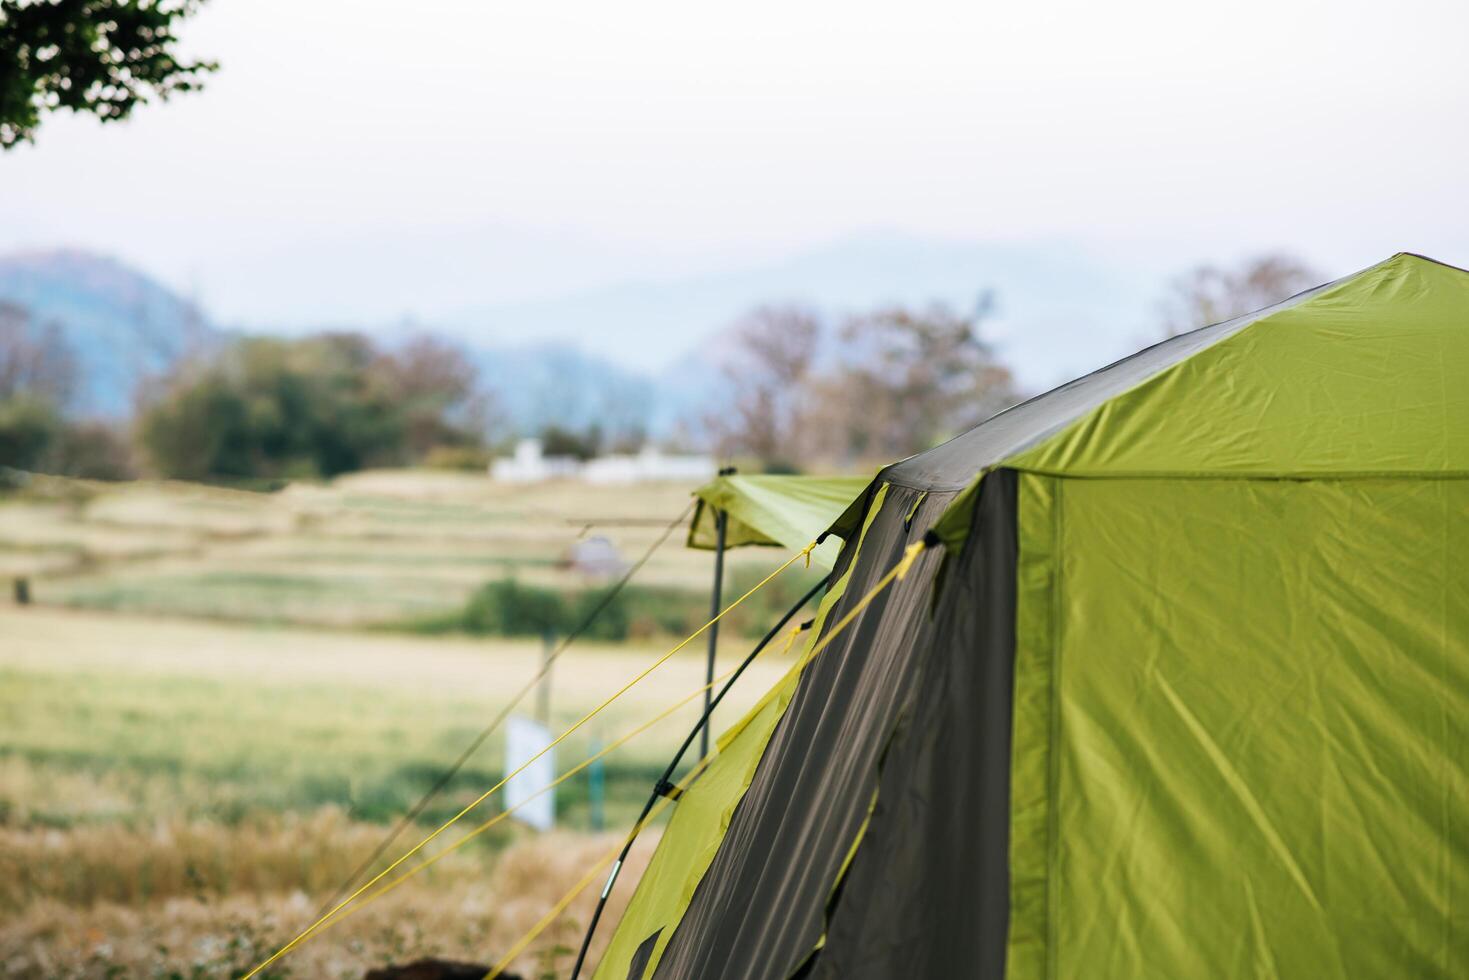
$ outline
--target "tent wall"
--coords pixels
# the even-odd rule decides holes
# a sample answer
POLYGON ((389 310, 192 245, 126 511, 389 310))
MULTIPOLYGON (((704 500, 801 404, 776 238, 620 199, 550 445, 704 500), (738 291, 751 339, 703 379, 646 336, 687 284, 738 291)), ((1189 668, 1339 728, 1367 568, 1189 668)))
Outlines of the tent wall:
POLYGON ((827 941, 811 976, 832 980, 884 980, 895 977, 963 977, 972 980, 999 980, 1003 977, 1009 895, 1006 868, 1008 856, 1011 709, 1016 567, 1016 473, 999 470, 982 482, 975 521, 976 533, 947 575, 939 596, 932 644, 923 651, 916 696, 900 721, 883 763, 881 784, 868 829, 831 912, 827 941))
MULTIPOLYGON (((886 591, 809 665, 712 862, 657 966, 654 977, 745 978, 785 977, 798 968, 822 942, 827 905, 864 826, 877 785, 880 761, 901 710, 909 702, 918 673, 912 651, 925 645, 931 629, 929 586, 941 555, 932 552, 922 558, 904 581, 886 591)), ((845 596, 832 617, 839 616, 899 560, 905 547, 920 536, 953 496, 890 485, 881 510, 867 532, 845 596)))
POLYGON ((1011 918, 1008 977, 1018 980, 1155 976, 1469 977, 1469 575, 1469 482, 1461 480, 1087 480, 1021 476, 1011 842, 1011 918))
POLYGON ((832 525, 845 538, 871 519, 835 619, 932 526, 942 544, 885 594, 803 674, 704 873, 652 971, 658 979, 947 976, 1013 980, 1160 977, 1469 977, 1469 483, 1469 274, 1409 254, 1400 256, 1261 312, 1173 339, 1002 414, 945 445, 890 467, 832 525))
POLYGON ((790 702, 799 681, 802 660, 830 620, 846 591, 868 527, 882 511, 885 494, 878 492, 860 536, 840 556, 833 583, 821 600, 805 645, 785 677, 717 741, 717 757, 680 798, 651 864, 639 881, 633 897, 595 974, 597 980, 641 980, 652 973, 724 836, 733 812, 747 789, 771 735, 790 702))
POLYGON ((1013 468, 1071 476, 1155 476, 1330 477, 1386 475, 1469 476, 1469 286, 1469 273, 1413 256, 1400 255, 1284 308, 1274 308, 1186 359, 1170 365, 1123 394, 1078 417, 1064 432, 1006 460, 1013 468))

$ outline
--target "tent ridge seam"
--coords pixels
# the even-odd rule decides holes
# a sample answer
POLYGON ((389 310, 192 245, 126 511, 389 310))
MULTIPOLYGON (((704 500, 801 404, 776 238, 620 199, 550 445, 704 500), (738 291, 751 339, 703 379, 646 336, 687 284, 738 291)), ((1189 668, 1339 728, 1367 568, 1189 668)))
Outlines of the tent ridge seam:
POLYGON ((1004 462, 1001 467, 1048 478, 1076 480, 1202 480, 1225 482, 1345 482, 1360 480, 1415 482, 1425 480, 1456 481, 1469 479, 1469 471, 1421 471, 1399 470, 1333 472, 1327 473, 1292 472, 1234 473, 1223 471, 1158 471, 1150 470, 1091 472, 1047 468, 1004 462))

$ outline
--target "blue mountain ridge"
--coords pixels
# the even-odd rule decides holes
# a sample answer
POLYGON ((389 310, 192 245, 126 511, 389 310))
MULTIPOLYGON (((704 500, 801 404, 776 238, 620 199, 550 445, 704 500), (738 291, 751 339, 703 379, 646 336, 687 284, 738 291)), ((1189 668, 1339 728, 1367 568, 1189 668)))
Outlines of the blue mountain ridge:
MULTIPOLYGON (((791 302, 810 306, 833 318, 886 304, 924 305, 939 300, 959 310, 971 308, 987 290, 997 297, 993 313, 981 329, 1027 389, 1038 390, 1124 354, 1144 332, 1134 328, 1158 280, 1127 279, 1089 251, 1055 243, 991 243, 927 239, 871 232, 762 265, 702 276, 628 282, 531 301, 440 312, 423 321, 465 346, 506 420, 519 432, 536 432, 551 424, 578 429, 598 423, 607 434, 695 432, 721 391, 732 323, 760 304, 791 302)), ((76 249, 0 255, 0 299, 29 308, 37 321, 58 323, 79 358, 83 379, 73 413, 121 420, 131 412, 138 387, 189 354, 219 342, 225 334, 195 306, 158 281, 116 259, 76 249)), ((366 324, 363 332, 390 337, 394 327, 366 324)))

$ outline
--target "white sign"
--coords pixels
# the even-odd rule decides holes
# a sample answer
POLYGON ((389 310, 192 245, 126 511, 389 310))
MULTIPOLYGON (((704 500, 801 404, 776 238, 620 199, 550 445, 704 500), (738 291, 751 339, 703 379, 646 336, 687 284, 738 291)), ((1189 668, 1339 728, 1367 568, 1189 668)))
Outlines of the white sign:
POLYGON ((515 809, 513 817, 543 832, 554 826, 554 788, 536 795, 555 780, 554 750, 548 751, 527 765, 528 761, 552 741, 552 735, 546 727, 529 718, 513 716, 509 719, 506 731, 506 773, 513 772, 523 766, 527 767, 508 781, 503 789, 505 809, 515 809))

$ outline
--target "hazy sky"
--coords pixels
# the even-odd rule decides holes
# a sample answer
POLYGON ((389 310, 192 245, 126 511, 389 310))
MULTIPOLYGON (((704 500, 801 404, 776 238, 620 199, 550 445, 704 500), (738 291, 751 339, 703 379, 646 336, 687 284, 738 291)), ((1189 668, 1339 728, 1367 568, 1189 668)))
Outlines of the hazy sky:
POLYGON ((34 146, 0 156, 0 249, 71 244, 106 249, 195 294, 224 322, 274 323, 428 315, 476 303, 513 301, 628 279, 656 279, 767 262, 838 237, 873 230, 991 242, 1054 241, 1158 270, 1284 246, 1339 275, 1406 248, 1469 265, 1469 5, 1462 0, 1049 3, 508 3, 489 0, 211 0, 185 32, 188 47, 223 64, 204 93, 144 109, 121 127, 66 116, 47 119, 34 146))

